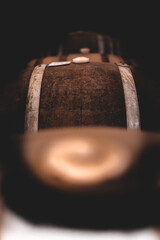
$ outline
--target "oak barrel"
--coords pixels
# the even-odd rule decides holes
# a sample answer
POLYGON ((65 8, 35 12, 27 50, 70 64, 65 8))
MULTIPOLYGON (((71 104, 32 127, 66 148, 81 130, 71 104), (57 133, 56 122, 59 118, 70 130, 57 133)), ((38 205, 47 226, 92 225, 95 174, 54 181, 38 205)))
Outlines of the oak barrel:
MULTIPOLYGON (((125 63, 124 59, 115 55, 115 61, 113 54, 110 61, 104 61, 100 54, 94 55, 94 58, 91 53, 86 55, 91 59, 89 63, 81 64, 76 64, 72 62, 70 65, 58 66, 50 67, 46 64, 43 74, 42 82, 40 88, 40 94, 38 114, 38 129, 60 127, 83 126, 102 126, 123 127, 127 127, 126 112, 126 105, 124 95, 124 91, 122 83, 122 78, 118 64, 119 63, 125 63)), ((22 72, 17 80, 12 82, 2 90, 0 98, 1 98, 0 114, 1 118, 1 126, 6 126, 7 130, 12 134, 24 132, 24 127, 26 106, 28 101, 27 96, 29 88, 30 79, 35 68, 51 62, 59 61, 57 56, 52 56, 42 59, 38 59, 38 65, 31 61, 22 72)), ((155 131, 159 131, 159 126, 158 121, 159 117, 158 108, 158 94, 151 93, 153 89, 150 79, 145 78, 138 67, 135 63, 127 66, 131 73, 135 84, 138 101, 138 105, 140 113, 140 121, 141 129, 155 131)), ((76 53, 69 56, 64 56, 63 61, 70 60, 80 54, 76 53)))
MULTIPOLYGON (((126 94, 131 95, 134 90, 136 102, 137 113, 131 112, 132 117, 131 122, 135 121, 134 114, 138 116, 140 129, 156 131, 159 130, 159 123, 160 117, 158 111, 158 106, 159 100, 158 91, 154 85, 152 79, 148 79, 146 75, 141 70, 134 59, 124 57, 123 51, 119 49, 123 48, 121 42, 110 36, 96 32, 78 31, 67 33, 63 40, 63 44, 59 43, 63 51, 57 52, 57 55, 45 55, 45 57, 31 59, 26 66, 21 72, 17 81, 13 81, 1 91, 0 98, 0 110, 1 126, 6 126, 9 133, 20 133, 24 132, 25 126, 25 117, 31 78, 35 69, 45 64, 39 89, 39 100, 37 123, 38 121, 38 129, 54 127, 89 126, 102 126, 127 127, 127 113, 124 86, 120 68, 127 64, 126 68, 128 72, 127 74, 131 75, 132 87, 135 85, 133 89, 126 94), (83 56, 89 58, 89 63, 83 64, 73 64, 72 59, 83 56), (63 61, 70 61, 71 65, 49 67, 50 62, 61 62, 63 61)), ((133 98, 128 100, 128 109, 134 108, 133 98)))
MULTIPOLYGON (((158 103, 158 94, 153 94, 152 80, 146 78, 135 63, 129 59, 125 59, 121 56, 111 53, 102 53, 95 49, 89 52, 84 54, 80 51, 82 47, 92 47, 83 45, 79 46, 73 51, 68 46, 66 47, 69 51, 53 56, 31 60, 26 67, 21 73, 18 80, 8 85, 1 94, 1 106, 0 108, 2 125, 11 135, 25 132, 26 110, 30 100, 29 89, 33 89, 30 79, 34 80, 39 79, 39 70, 44 70, 41 79, 37 120, 38 126, 37 130, 49 128, 61 128, 63 133, 63 127, 100 126, 107 127, 105 126, 128 128, 127 121, 127 112, 122 75, 120 71, 121 67, 125 69, 134 80, 140 113, 140 124, 142 130, 159 130, 157 111, 158 103), (89 57, 90 62, 82 64, 76 64, 72 62, 72 59, 78 56, 82 56, 89 57), (71 61, 69 65, 51 66, 47 65, 53 62, 61 62, 64 61, 71 61), (32 74, 36 71, 36 75, 32 74)), ((10 161, 10 168, 6 175, 4 182, 3 189, 8 205, 17 211, 33 219, 61 222, 68 224, 86 226, 91 226, 98 225, 100 215, 105 212, 103 216, 108 214, 109 220, 102 226, 121 226, 132 225, 134 221, 128 222, 127 216, 128 212, 135 216, 134 210, 132 212, 130 206, 126 212, 126 204, 132 205, 135 195, 139 199, 145 199, 145 197, 151 189, 143 189, 144 183, 140 186, 140 190, 145 190, 142 194, 132 191, 128 183, 135 183, 136 187, 141 180, 141 167, 137 174, 133 174, 137 171, 131 167, 131 181, 128 181, 128 175, 130 171, 125 173, 120 180, 115 179, 111 180, 111 190, 115 182, 115 195, 102 194, 98 195, 94 193, 90 195, 68 194, 68 192, 46 186, 43 181, 37 181, 35 174, 31 175, 31 171, 37 170, 39 165, 39 155, 35 157, 35 166, 25 167, 30 165, 23 162, 22 154, 14 163, 10 161), (121 180, 129 193, 127 198, 125 193, 121 195, 118 191, 121 180), (121 216, 125 208, 125 219, 123 223, 121 221, 121 216), (121 204, 122 208, 117 205, 116 210, 117 198, 121 204), (32 197, 28 199, 27 207, 26 202, 27 195, 32 197), (82 212, 78 207, 81 203, 83 210, 82 212), (67 216, 72 215, 69 222, 67 216), (17 193, 13 194, 12 188, 17 193), (114 221, 110 220, 114 215, 114 221), (120 217, 115 221, 117 215, 120 217), (71 215, 70 209, 73 210, 71 215), (63 216, 63 220, 59 219, 63 216), (83 218, 84 213, 85 221, 83 218)), ((43 137, 39 139, 39 134, 35 136, 35 142, 28 139, 29 146, 32 146, 32 141, 36 144, 40 144, 40 149, 43 141, 44 146, 48 146, 43 137)), ((42 172, 38 171, 39 179, 44 177, 43 172, 44 168, 42 167, 42 172)), ((142 204, 136 203, 137 210, 140 210, 142 204)), ((147 159, 146 156, 140 156, 140 167, 141 165, 141 159, 147 159)), ((137 140, 134 145, 140 147, 137 140)), ((45 167, 46 158, 42 159, 45 167)), ((124 146, 128 146, 127 139, 124 146)), ((154 148, 149 157, 154 153, 154 148)), ((28 149, 28 154, 33 152, 28 149)), ((29 156, 28 163, 32 159, 29 156)), ((122 132, 118 137, 123 136, 122 132)), ((49 173, 46 177, 50 178, 49 173)), ((100 188, 103 181, 100 182, 100 188)), ((133 158, 133 163, 132 167, 135 162, 133 158)), ((24 148, 28 146, 24 144, 24 148)), ((108 146, 106 143, 106 151, 108 146)))
MULTIPOLYGON (((79 126, 97 125, 126 127, 126 118, 124 98, 121 79, 119 71, 116 65, 108 63, 99 63, 77 64, 72 64, 68 66, 46 67, 43 78, 41 89, 39 117, 39 129, 54 127, 79 126)), ((34 67, 27 67, 23 72, 18 80, 6 88, 3 92, 3 102, 1 106, 1 119, 5 117, 5 123, 10 129, 12 133, 22 133, 24 129, 25 112, 29 82, 33 68, 34 67)))
POLYGON ((79 49, 83 48, 87 48, 89 47, 91 52, 94 53, 108 54, 112 54, 124 56, 126 52, 126 48, 123 41, 112 36, 98 32, 90 31, 86 31, 80 30, 82 31, 76 31, 67 33, 63 38, 58 46, 57 53, 57 55, 63 55, 71 53, 75 53, 79 52, 79 49))

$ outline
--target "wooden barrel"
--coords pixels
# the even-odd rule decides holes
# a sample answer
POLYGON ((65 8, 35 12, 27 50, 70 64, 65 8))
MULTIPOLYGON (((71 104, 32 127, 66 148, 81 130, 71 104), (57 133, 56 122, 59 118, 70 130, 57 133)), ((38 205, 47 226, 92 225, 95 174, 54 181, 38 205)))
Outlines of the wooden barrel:
MULTIPOLYGON (((75 206, 71 218, 71 223, 86 225, 88 221, 90 225, 98 224, 101 214, 109 217, 114 219, 111 225, 115 223, 115 218, 122 215, 128 203, 135 204, 134 198, 135 194, 134 190, 138 188, 136 209, 140 210, 144 204, 139 204, 139 199, 146 199, 144 195, 139 193, 143 188, 147 179, 154 181, 154 173, 158 171, 153 171, 149 179, 145 171, 145 178, 143 178, 143 166, 148 156, 147 167, 150 171, 150 161, 153 155, 156 160, 154 147, 144 153, 139 150, 146 146, 146 138, 151 139, 150 135, 145 135, 141 138, 141 131, 131 132, 125 130, 126 137, 121 133, 111 140, 112 133, 105 132, 105 126, 115 127, 140 130, 159 130, 158 99, 158 93, 151 79, 146 78, 135 63, 118 55, 109 52, 103 53, 90 46, 82 44, 71 50, 72 44, 68 45, 66 51, 55 56, 31 60, 21 73, 18 80, 5 87, 1 93, 0 119, 2 128, 13 134, 28 132, 36 132, 41 129, 53 128, 54 133, 50 130, 46 132, 41 131, 35 135, 25 135, 19 142, 20 154, 15 153, 14 161, 10 161, 9 169, 3 182, 3 192, 8 205, 17 211, 25 215, 30 214, 37 219, 48 217, 59 222, 59 209, 63 210, 64 220, 67 225, 71 207, 75 206), (76 171, 71 171, 75 178, 66 181, 67 170, 61 167, 62 162, 71 168, 76 166, 76 171), (76 64, 73 59, 77 57, 89 58, 89 62, 76 64), (77 180, 79 170, 85 171, 86 181, 77 180), (52 165, 55 154, 61 160, 56 167, 52 165), (93 129, 86 129, 84 134, 82 127, 77 130, 72 128, 83 126, 97 127, 93 129), (86 142, 93 143, 92 151, 87 152, 86 142), (87 184, 88 172, 98 178, 91 179, 87 184), (117 199, 123 204, 123 208, 117 207, 117 199), (67 189, 74 190, 77 194, 68 194, 67 189), (102 195, 98 195, 94 190, 101 190, 102 195), (124 167, 122 171, 119 176, 119 166, 124 167), (29 200, 29 204, 25 204, 28 196, 32 196, 29 200), (85 194, 79 195, 80 189, 84 190, 85 194), (89 48, 90 52, 83 52, 84 48, 89 48), (82 205, 83 211, 79 210, 78 205, 82 205), (126 195, 126 188, 129 193, 129 199, 126 195), (124 158, 123 149, 128 158, 124 158), (103 126, 99 133, 98 126, 103 126), (76 135, 78 140, 73 145, 76 135), (79 151, 80 143, 83 151, 79 151), (94 211, 95 219, 91 216, 94 211), (60 128, 60 132, 56 130, 54 128, 60 128), (114 195, 107 195, 114 191, 114 195), (34 209, 34 211, 30 211, 30 206, 34 209), (54 146, 57 140, 58 147, 54 146), (61 175, 56 173, 57 168, 61 175), (83 215, 87 216, 84 222, 83 215), (93 208, 90 207, 94 200, 93 208), (136 165, 140 166, 137 171, 136 165), (104 170, 108 171, 106 176, 104 170), (102 167, 107 165, 106 169, 102 167), (109 166, 113 167, 111 171, 109 166), (95 172, 91 171, 93 167, 95 172)), ((126 217, 124 225, 128 223, 128 210, 124 212, 126 217)), ((8 159, 12 160, 12 152, 8 151, 8 159)), ((117 225, 121 224, 121 217, 118 218, 117 225)), ((159 166, 156 161, 154 170, 159 166)), ((134 216, 135 212, 131 211, 134 216)))
POLYGON ((56 56, 47 56, 40 58, 30 60, 25 68, 21 73, 18 80, 13 82, 0 92, 0 108, 1 126, 7 126, 8 131, 12 133, 19 133, 24 132, 25 126, 25 120, 33 109, 33 99, 31 102, 31 98, 38 90, 38 96, 36 96, 36 104, 37 120, 38 129, 54 127, 77 126, 110 126, 136 128, 135 125, 142 129, 156 131, 160 129, 159 125, 160 115, 158 110, 159 100, 159 94, 158 90, 154 84, 139 68, 134 60, 129 58, 124 57, 122 51, 114 50, 117 46, 121 47, 120 41, 116 40, 109 36, 95 32, 79 31, 73 32, 66 35, 56 56), (83 64, 74 64, 72 60, 77 57, 84 57, 89 58, 89 63, 83 64), (52 62, 60 63, 64 61, 69 61, 70 65, 63 65, 51 67, 47 66, 52 62), (39 82, 37 87, 32 83, 39 82), (34 82, 34 78, 39 79, 34 82), (26 110, 27 106, 31 109, 26 110))
MULTIPOLYGON (((48 46, 48 51, 45 50, 41 55, 41 59, 32 59, 28 64, 32 66, 43 62, 49 63, 51 59, 54 59, 54 61, 62 61, 67 58, 68 59, 72 59, 75 55, 76 54, 80 55, 80 54, 84 53, 84 50, 87 50, 90 56, 91 60, 91 61, 96 62, 115 62, 124 61, 129 64, 135 64, 135 63, 134 59, 129 59, 127 52, 127 48, 121 40, 115 38, 110 36, 111 35, 102 34, 97 32, 89 31, 77 31, 73 32, 70 32, 65 35, 63 35, 62 39, 59 39, 59 43, 54 46, 48 46)), ((42 45, 42 49, 46 49, 46 47, 42 45)))
POLYGON ((30 61, 29 61, 27 65, 31 67, 44 63, 45 64, 50 64, 51 62, 60 61, 71 61, 73 58, 80 57, 84 56, 89 58, 90 60, 90 62, 100 62, 100 63, 104 62, 113 63, 111 64, 120 63, 125 63, 129 65, 133 65, 136 66, 136 62, 132 59, 123 57, 121 55, 111 54, 110 54, 90 53, 90 52, 89 48, 82 48, 76 53, 72 53, 60 56, 56 55, 57 56, 48 56, 41 58, 33 59, 30 61), (83 53, 83 51, 86 51, 86 53, 83 53))
POLYGON ((1 93, 1 104, 0 108, 1 122, 1 126, 7 126, 8 131, 12 133, 23 133, 25 128, 26 113, 34 112, 33 101, 31 106, 31 99, 35 86, 33 83, 40 81, 38 87, 35 91, 40 91, 37 97, 37 105, 36 109, 37 113, 36 122, 37 126, 37 130, 46 128, 80 126, 106 126, 134 128, 149 130, 158 130, 159 128, 157 113, 158 94, 150 94, 152 87, 152 82, 145 78, 134 63, 130 65, 125 64, 125 59, 120 56, 115 55, 111 55, 107 62, 103 59, 101 54, 95 54, 89 53, 87 54, 72 54, 60 57, 56 56, 47 57, 43 59, 36 60, 39 65, 33 60, 28 65, 21 73, 18 80, 8 85, 1 93), (74 57, 83 55, 90 58, 90 63, 76 64, 71 61, 74 57), (63 61, 70 61, 69 65, 51 66, 47 65, 52 62, 63 61), (128 90, 125 89, 125 81, 130 84, 128 90), (38 81, 34 81, 37 77, 38 81), (128 99, 126 98, 128 93, 128 99), (28 105, 28 111, 26 109, 28 105))
POLYGON ((160 186, 159 178, 160 174, 159 170, 160 144, 160 134, 141 132, 143 131, 126 131, 125 129, 107 128, 87 128, 50 129, 24 135, 14 138, 13 145, 5 154, 4 156, 8 155, 9 163, 3 179, 2 192, 6 203, 9 207, 20 215, 30 220, 40 224, 45 223, 74 227, 95 228, 125 228, 150 226, 153 224, 159 225, 159 203, 160 197, 159 190, 160 186), (139 215, 138 222, 136 216, 139 215))
POLYGON ((108 35, 99 33, 100 32, 88 31, 75 31, 67 34, 63 38, 57 50, 57 55, 63 55, 71 53, 77 53, 82 48, 90 48, 91 53, 112 54, 124 56, 125 54, 125 50, 124 43, 118 39, 115 38, 108 35))
POLYGON ((155 189, 160 189, 159 181, 160 179, 160 165, 158 160, 160 156, 160 134, 142 131, 125 131, 125 129, 104 127, 75 127, 73 128, 49 129, 32 134, 24 134, 16 139, 19 152, 26 166, 37 179, 49 186, 66 191, 88 193, 112 193, 132 191, 139 188, 141 184, 142 190, 148 184, 152 185, 152 180, 155 189), (143 180, 139 180, 138 171, 142 171, 142 176, 143 180))

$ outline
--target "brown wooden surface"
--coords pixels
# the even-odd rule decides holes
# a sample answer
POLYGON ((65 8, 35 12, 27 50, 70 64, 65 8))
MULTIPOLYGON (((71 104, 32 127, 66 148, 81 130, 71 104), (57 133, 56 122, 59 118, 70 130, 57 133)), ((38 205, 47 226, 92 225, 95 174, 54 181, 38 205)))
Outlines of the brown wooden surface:
MULTIPOLYGON (((116 65, 108 63, 103 63, 73 64, 68 66, 52 67, 47 67, 44 74, 41 91, 39 123, 39 129, 43 128, 71 126, 92 125, 126 126, 125 111, 125 107, 122 84, 119 71, 116 65)), ((0 110, 2 125, 4 125, 11 129, 11 133, 16 133, 23 132, 24 128, 24 117, 27 93, 28 91, 29 80, 33 69, 32 67, 27 67, 20 76, 17 82, 13 82, 10 86, 6 87, 1 95, 1 105, 0 110)))
POLYGON ((124 63, 134 66, 132 65, 136 66, 136 62, 132 59, 128 59, 119 55, 111 54, 107 54, 93 53, 83 54, 79 52, 75 53, 73 53, 61 56, 47 56, 43 58, 35 59, 32 60, 28 62, 27 66, 32 67, 33 67, 39 64, 50 64, 51 62, 64 61, 72 61, 72 59, 76 57, 83 56, 88 57, 90 60, 90 62, 109 62, 113 64, 116 63, 124 63))
MULTIPOLYGON (((40 107, 39 128, 71 126, 78 126, 82 125, 93 126, 115 126, 126 127, 125 110, 124 98, 120 74, 118 68, 115 64, 107 63, 90 63, 80 65, 72 64, 68 66, 64 66, 47 68, 43 79, 41 92, 40 107)), ((22 71, 17 80, 9 84, 5 88, 1 90, 0 97, 0 118, 1 126, 5 127, 8 132, 12 133, 22 133, 24 130, 24 119, 29 80, 34 67, 28 67, 22 71)), ((159 99, 158 88, 154 85, 150 79, 145 78, 139 68, 131 66, 131 70, 135 81, 137 91, 140 110, 140 117, 142 130, 153 131, 159 131, 160 129, 159 125, 160 115, 158 107, 159 105, 159 99)))
POLYGON ((151 171, 151 174, 148 172, 147 180, 158 188, 158 179, 160 172, 160 170, 156 168, 157 161, 160 156, 159 154, 160 144, 160 135, 156 134, 137 131, 112 128, 87 128, 70 128, 42 130, 36 134, 27 134, 22 137, 19 143, 21 153, 26 165, 41 181, 56 188, 65 189, 76 191, 118 191, 126 191, 140 187, 145 187, 144 178, 141 186, 140 179, 136 178, 140 168, 145 179, 145 171, 151 171), (153 171, 155 171, 155 182, 152 183, 153 179, 152 180, 153 171), (150 164, 152 168, 147 170, 148 164, 150 164), (153 154, 153 159, 151 159, 151 154, 153 154), (144 155, 148 153, 150 155, 144 155))

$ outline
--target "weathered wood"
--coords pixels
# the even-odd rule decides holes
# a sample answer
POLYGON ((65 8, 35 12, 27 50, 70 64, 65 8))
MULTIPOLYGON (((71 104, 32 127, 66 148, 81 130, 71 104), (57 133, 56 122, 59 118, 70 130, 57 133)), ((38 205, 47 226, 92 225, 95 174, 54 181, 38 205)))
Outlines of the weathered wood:
MULTIPOLYGON (((85 64, 71 64, 67 66, 46 67, 42 81, 39 110, 38 129, 54 127, 75 126, 104 126, 127 127, 125 101, 122 80, 118 66, 113 63, 103 62, 92 62, 85 64)), ((0 96, 1 100, 0 113, 2 125, 6 126, 11 133, 19 133, 24 131, 24 127, 27 95, 31 76, 34 67, 27 67, 20 75, 18 80, 9 85, 2 91, 0 96)), ((152 82, 145 78, 136 65, 129 65, 133 77, 135 82, 138 98, 140 113, 141 126, 142 130, 158 130, 159 126, 158 122, 159 116, 159 112, 157 110, 159 98, 157 94, 151 94, 152 88, 154 92, 158 91, 152 87, 152 82)), ((42 64, 46 64, 50 62, 49 58, 41 60, 42 64)))
MULTIPOLYGON (((38 131, 38 121, 39 111, 40 93, 43 75, 44 75, 45 69, 47 65, 46 64, 42 64, 35 67, 31 76, 29 83, 27 99, 25 117, 25 132, 29 131, 33 132, 34 131, 38 131)), ((140 117, 138 100, 137 95, 136 88, 131 70, 130 69, 129 65, 128 65, 121 63, 117 64, 119 69, 122 81, 123 89, 125 98, 126 114, 127 124, 127 128, 136 129, 140 129, 140 117)), ((83 59, 82 63, 86 63, 86 58, 87 60, 87 64, 89 60, 90 61, 89 57, 82 57, 74 58, 76 57, 72 54, 68 60, 70 65, 70 62, 79 63, 79 59, 83 59)))

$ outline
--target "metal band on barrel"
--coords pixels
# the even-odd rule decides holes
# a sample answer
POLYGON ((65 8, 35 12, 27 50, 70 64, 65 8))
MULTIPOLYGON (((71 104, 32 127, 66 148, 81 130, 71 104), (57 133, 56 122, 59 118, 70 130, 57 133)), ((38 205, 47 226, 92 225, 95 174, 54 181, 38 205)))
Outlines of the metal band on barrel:
POLYGON ((57 54, 57 56, 62 56, 63 54, 63 48, 62 44, 59 44, 57 54))
POLYGON ((25 121, 24 128, 25 132, 37 132, 38 130, 38 126, 39 110, 40 94, 41 90, 41 86, 44 72, 47 65, 48 64, 40 64, 42 65, 37 65, 34 69, 31 76, 29 84, 27 99, 25 115, 25 121))
POLYGON ((140 116, 138 100, 136 88, 133 76, 131 71, 128 65, 126 64, 117 64, 117 65, 119 69, 122 81, 123 88, 124 92, 125 101, 126 109, 127 127, 129 129, 137 129, 137 130, 141 128, 140 123, 140 116))
POLYGON ((104 42, 103 35, 99 34, 97 36, 98 44, 99 52, 100 54, 104 54, 105 51, 104 46, 104 42))

